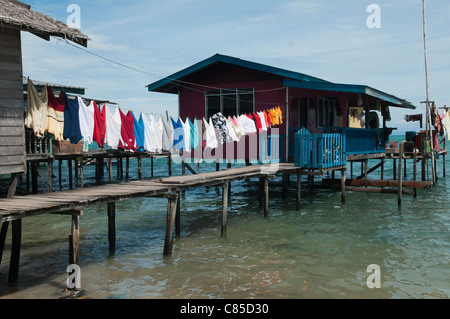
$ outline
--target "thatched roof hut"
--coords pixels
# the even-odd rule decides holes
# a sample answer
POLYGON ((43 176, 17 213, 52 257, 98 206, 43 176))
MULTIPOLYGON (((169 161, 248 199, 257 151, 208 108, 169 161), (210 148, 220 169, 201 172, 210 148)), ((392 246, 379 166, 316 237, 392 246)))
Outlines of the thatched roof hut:
POLYGON ((17 29, 30 32, 49 41, 50 36, 54 36, 67 39, 83 46, 87 48, 87 41, 90 39, 78 29, 68 27, 67 25, 46 15, 32 10, 30 5, 14 0, 0 0, 0 28, 8 28, 17 29))

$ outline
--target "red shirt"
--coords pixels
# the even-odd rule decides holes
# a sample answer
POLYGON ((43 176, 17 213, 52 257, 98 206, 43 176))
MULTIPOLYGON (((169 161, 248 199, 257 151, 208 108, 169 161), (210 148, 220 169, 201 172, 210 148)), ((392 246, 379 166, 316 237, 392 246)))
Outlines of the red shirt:
POLYGON ((122 141, 119 141, 119 146, 117 147, 124 149, 134 150, 136 149, 135 145, 134 122, 133 116, 129 110, 126 116, 125 114, 124 114, 120 108, 119 108, 121 120, 121 135, 125 145, 122 144, 122 141))
POLYGON ((94 125, 93 140, 98 144, 100 148, 104 149, 104 144, 106 128, 105 115, 106 117, 105 105, 103 105, 103 107, 101 111, 100 112, 99 108, 94 100, 93 105, 94 103, 94 125))

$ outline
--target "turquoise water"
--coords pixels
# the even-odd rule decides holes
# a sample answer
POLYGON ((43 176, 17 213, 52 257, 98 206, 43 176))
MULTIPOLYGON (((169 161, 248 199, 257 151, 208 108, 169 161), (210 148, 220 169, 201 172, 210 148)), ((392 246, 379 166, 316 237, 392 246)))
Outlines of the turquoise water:
MULTIPOLYGON (((312 188, 304 176, 302 186, 302 206, 300 212, 295 209, 295 176, 291 177, 287 198, 282 197, 281 175, 270 181, 269 217, 265 219, 258 203, 258 180, 251 180, 232 183, 232 195, 229 205, 227 238, 220 238, 221 190, 214 187, 189 190, 181 197, 181 236, 175 238, 172 257, 162 257, 165 229, 166 198, 143 198, 119 202, 116 206, 116 224, 117 250, 111 257, 108 250, 106 205, 87 206, 80 220, 80 251, 81 285, 87 297, 98 298, 287 298, 450 298, 449 238, 450 177, 442 178, 442 159, 438 159, 438 185, 431 189, 418 189, 416 198, 405 194, 401 208, 397 204, 397 195, 347 192, 346 203, 341 205, 339 191, 312 188), (366 271, 372 263, 380 266, 380 288, 367 288, 367 278, 372 274, 366 271)), ((13 286, 6 284, 9 264, 10 232, 7 240, 0 271, 0 298, 58 298, 62 296, 61 290, 66 287, 70 217, 57 215, 24 218, 19 283, 13 286)), ((167 176, 167 159, 155 159, 155 177, 167 176)), ((85 171, 85 184, 95 185, 93 166, 85 171)), ((130 179, 137 179, 136 161, 131 160, 130 179)), ((385 178, 392 178, 392 160, 385 165, 385 178)), ((150 177, 150 162, 144 159, 144 178, 150 177)), ((46 169, 42 167, 40 191, 45 189, 46 169)), ((201 171, 215 170, 215 165, 192 166, 201 171)), ((408 162, 407 180, 412 178, 412 165, 408 162)), ((370 178, 379 178, 380 174, 378 170, 370 174, 370 178)), ((174 165, 174 175, 181 172, 179 165, 174 165)), ((354 165, 354 176, 359 175, 359 165, 354 165)), ((113 169, 113 177, 118 182, 123 182, 113 169)), ((60 189, 56 177, 53 184, 55 190, 60 189)), ((18 191, 26 189, 22 183, 18 191)))

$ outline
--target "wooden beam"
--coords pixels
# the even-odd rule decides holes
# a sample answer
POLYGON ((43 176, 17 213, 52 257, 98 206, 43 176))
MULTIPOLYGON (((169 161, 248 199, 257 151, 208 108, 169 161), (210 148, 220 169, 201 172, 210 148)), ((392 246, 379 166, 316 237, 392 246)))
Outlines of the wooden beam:
POLYGON ((225 237, 227 233, 227 217, 229 194, 228 190, 229 184, 228 182, 223 184, 222 197, 222 211, 221 230, 221 237, 225 237))
POLYGON ((178 197, 179 197, 177 193, 167 193, 168 202, 166 218, 166 230, 164 247, 163 254, 165 256, 170 256, 172 253, 173 241, 174 227, 178 197))
POLYGON ((9 275, 8 282, 12 283, 16 283, 18 280, 19 269, 20 253, 21 245, 22 223, 22 219, 12 220, 12 235, 11 254, 9 271, 9 275))
MULTIPOLYGON (((360 192, 375 193, 397 194, 398 194, 398 190, 394 189, 387 188, 373 187, 368 188, 364 187, 348 186, 344 188, 348 191, 360 192)), ((414 194, 413 190, 408 190, 402 189, 402 194, 412 195, 414 194)))
POLYGON ((108 225, 108 235, 109 249, 110 255, 114 254, 116 247, 116 237, 115 216, 115 202, 111 202, 107 204, 108 225))

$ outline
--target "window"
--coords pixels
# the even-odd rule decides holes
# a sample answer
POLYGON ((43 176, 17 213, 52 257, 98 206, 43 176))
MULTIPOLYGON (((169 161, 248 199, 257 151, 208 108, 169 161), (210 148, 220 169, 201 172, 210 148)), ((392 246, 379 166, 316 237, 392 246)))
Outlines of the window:
POLYGON ((225 117, 247 113, 254 113, 254 88, 245 88, 243 89, 231 89, 209 90, 205 92, 206 100, 206 117, 209 117, 213 115, 218 112, 221 112, 225 117))
POLYGON ((331 99, 322 98, 318 98, 318 103, 316 111, 317 127, 318 128, 324 128, 324 127, 328 128, 334 126, 335 110, 335 100, 331 99))

